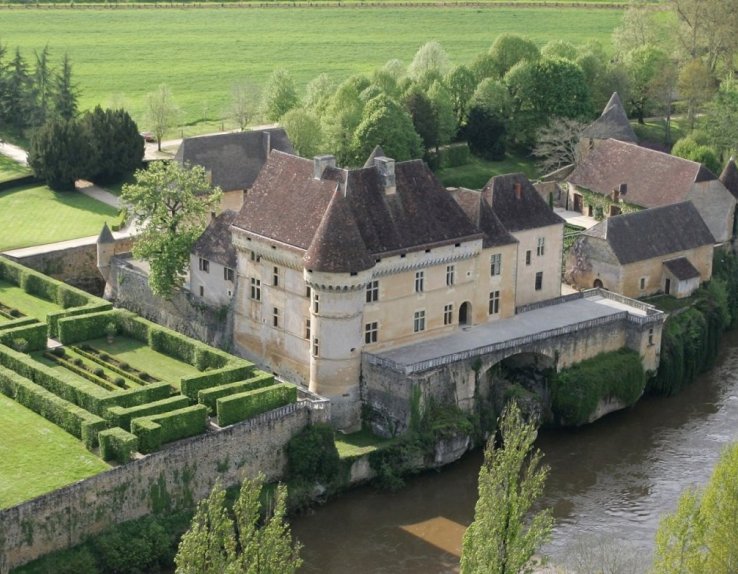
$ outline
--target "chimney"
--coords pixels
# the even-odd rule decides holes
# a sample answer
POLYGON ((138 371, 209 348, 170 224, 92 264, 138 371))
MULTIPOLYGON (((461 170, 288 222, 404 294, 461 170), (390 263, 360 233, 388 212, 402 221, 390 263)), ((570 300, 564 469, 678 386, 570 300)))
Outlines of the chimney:
POLYGON ((268 131, 262 131, 262 142, 264 150, 264 155, 267 159, 269 157, 271 149, 271 133, 268 131))
POLYGON ((313 175, 314 179, 321 179, 322 175, 324 171, 327 167, 336 167, 336 160, 335 156, 331 155, 323 155, 321 156, 315 156, 313 162, 314 160, 314 173, 313 175))
POLYGON ((515 182, 514 185, 514 190, 515 198, 518 200, 522 199, 522 186, 520 182, 515 182))
POLYGON ((387 157, 376 157, 373 162, 379 173, 381 181, 385 191, 385 195, 392 195, 396 193, 395 166, 395 160, 387 157))

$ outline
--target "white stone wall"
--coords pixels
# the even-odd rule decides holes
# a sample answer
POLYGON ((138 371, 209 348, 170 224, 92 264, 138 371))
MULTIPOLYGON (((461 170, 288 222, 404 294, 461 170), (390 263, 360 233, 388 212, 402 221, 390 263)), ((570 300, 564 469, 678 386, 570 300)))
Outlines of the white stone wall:
POLYGON ((561 293, 561 278, 563 239, 563 223, 545 227, 512 233, 514 237, 518 239, 517 274, 515 290, 516 294, 516 305, 518 306, 558 297, 561 293), (535 289, 536 275, 539 271, 543 274, 541 290, 535 289), (544 241, 544 251, 542 256, 537 254, 538 242, 541 237, 544 241), (527 252, 530 252, 530 264, 526 262, 527 252))
POLYGON ((208 261, 208 271, 204 271, 200 269, 200 256, 191 253, 190 258, 190 281, 189 285, 190 291, 194 296, 209 305, 216 307, 229 305, 236 289, 235 279, 236 277, 235 268, 233 272, 234 281, 225 280, 225 266, 219 263, 212 261, 208 261))

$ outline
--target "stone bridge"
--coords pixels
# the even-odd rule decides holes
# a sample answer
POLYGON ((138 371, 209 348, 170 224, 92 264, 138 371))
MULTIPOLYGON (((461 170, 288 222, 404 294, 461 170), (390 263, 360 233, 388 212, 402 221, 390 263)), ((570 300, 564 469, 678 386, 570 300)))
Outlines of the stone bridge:
POLYGON ((530 354, 546 358, 544 362, 558 370, 602 353, 626 347, 639 352, 645 371, 655 371, 659 363, 662 327, 666 315, 652 306, 602 289, 593 289, 518 308, 514 317, 462 329, 449 335, 374 354, 363 353, 361 383, 362 401, 387 421, 386 431, 405 429, 409 420, 412 389, 419 386, 425 399, 432 398, 443 404, 455 404, 467 411, 473 409, 478 384, 489 369, 503 360, 518 355, 530 354))

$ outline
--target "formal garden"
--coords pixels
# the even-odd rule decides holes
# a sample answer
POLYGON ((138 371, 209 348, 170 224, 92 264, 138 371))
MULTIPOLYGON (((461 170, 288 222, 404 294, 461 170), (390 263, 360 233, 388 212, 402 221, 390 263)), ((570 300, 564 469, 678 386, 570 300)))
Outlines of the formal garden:
POLYGON ((124 463, 137 456, 156 451, 167 443, 218 429, 297 401, 297 387, 276 381, 273 375, 258 371, 253 364, 162 327, 127 311, 113 309, 110 303, 0 257, 0 389, 3 411, 10 414, 0 428, 8 439, 0 451, 3 465, 12 463, 11 480, 0 489, 0 509, 107 469, 105 461, 124 463), (49 463, 59 457, 66 459, 62 466, 49 463), (37 450, 23 447, 30 443, 44 445, 37 450), (33 450, 34 456, 18 455, 33 450))

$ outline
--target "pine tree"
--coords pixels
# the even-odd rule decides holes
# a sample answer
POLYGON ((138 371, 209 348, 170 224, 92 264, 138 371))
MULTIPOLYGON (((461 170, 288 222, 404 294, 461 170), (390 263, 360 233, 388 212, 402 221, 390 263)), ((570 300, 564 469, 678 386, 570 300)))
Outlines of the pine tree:
POLYGON ((53 91, 53 72, 49 63, 49 57, 50 51, 47 44, 40 52, 35 52, 36 65, 34 70, 30 106, 31 104, 31 125, 35 126, 39 126, 44 124, 49 116, 51 104, 51 99, 53 91))
POLYGON ((56 74, 55 83, 55 89, 53 98, 54 102, 54 108, 56 117, 67 120, 72 120, 77 114, 77 99, 78 95, 76 86, 72 81, 72 69, 71 62, 67 53, 64 54, 61 70, 56 74))
POLYGON ((31 83, 26 62, 23 58, 18 48, 16 48, 15 55, 9 67, 3 104, 4 116, 8 125, 18 131, 26 127, 28 118, 29 104, 28 96, 31 83))

